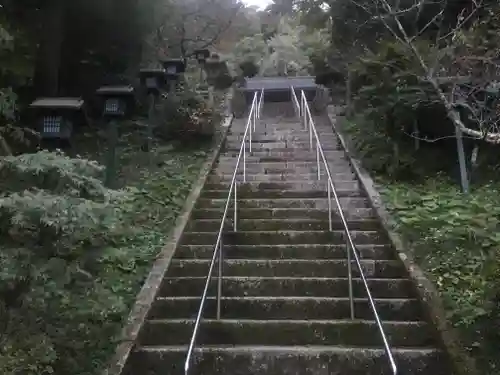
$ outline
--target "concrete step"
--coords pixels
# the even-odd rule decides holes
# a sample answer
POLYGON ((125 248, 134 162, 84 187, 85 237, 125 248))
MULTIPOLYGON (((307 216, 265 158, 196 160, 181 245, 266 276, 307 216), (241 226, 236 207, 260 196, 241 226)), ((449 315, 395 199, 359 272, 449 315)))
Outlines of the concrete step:
MULTIPOLYGON (((268 131, 253 133, 252 135, 252 139, 259 143, 270 143, 284 141, 294 142, 298 141, 309 142, 309 133, 305 132, 297 132, 292 130, 288 131, 285 130, 280 132, 278 131, 268 130, 268 131)), ((321 129, 317 129, 318 138, 320 139, 321 143, 328 141, 338 141, 338 137, 334 136, 331 131, 321 129)), ((231 142, 241 142, 243 140, 244 130, 243 130, 229 134, 226 139, 231 142)), ((245 139, 249 138, 248 133, 245 139)), ((315 138, 313 134, 313 141, 315 138)))
MULTIPOLYGON (((251 174, 288 174, 292 173, 301 174, 310 174, 317 173, 317 166, 316 162, 312 163, 246 163, 246 173, 251 174)), ((218 174, 233 174, 236 166, 236 159, 231 162, 218 163, 214 168, 213 173, 218 174)), ((352 168, 348 165, 331 165, 330 163, 329 168, 332 178, 339 174, 352 173, 352 168)), ((241 163, 238 169, 238 175, 242 175, 243 168, 241 163)), ((320 166, 320 171, 324 171, 324 166, 320 166)))
MULTIPOLYGON (((306 219, 327 220, 329 215, 328 210, 293 208, 290 209, 250 208, 238 210, 238 219, 306 219)), ((355 208, 351 211, 344 211, 344 216, 348 222, 349 228, 356 229, 351 225, 356 225, 356 221, 368 219, 378 220, 373 210, 369 208, 355 208)), ((218 209, 194 209, 191 216, 192 219, 217 219, 221 220, 224 212, 223 208, 218 209)), ((338 214, 337 206, 332 202, 332 216, 335 220, 338 214)))
MULTIPOLYGON (((269 147, 270 144, 263 144, 252 142, 252 154, 259 153, 255 156, 262 154, 272 155, 276 153, 281 154, 287 154, 295 152, 293 151, 309 152, 315 154, 316 151, 314 147, 311 151, 308 144, 302 142, 300 143, 284 142, 280 144, 275 144, 275 147, 269 147)), ((224 147, 223 146, 222 153, 226 155, 238 155, 242 144, 231 144, 224 147)), ((323 151, 325 152, 339 153, 343 153, 338 157, 344 157, 345 153, 340 147, 331 145, 327 146, 322 144, 323 151)))
MULTIPOLYGON (((220 319, 222 320, 204 320, 200 328, 197 341, 198 345, 333 345, 341 345, 357 347, 378 347, 382 345, 378 329, 374 321, 364 320, 245 320, 220 319)), ((188 343, 193 332, 193 320, 178 319, 147 320, 138 338, 138 345, 182 345, 188 343)), ((392 322, 384 322, 384 330, 389 341, 393 346, 410 348, 415 347, 428 347, 435 344, 430 327, 424 322, 392 322)))
MULTIPOLYGON (((262 160, 263 158, 291 160, 295 159, 316 160, 316 150, 303 149, 297 148, 291 148, 279 151, 273 150, 266 151, 252 145, 252 150, 247 156, 247 160, 257 159, 262 160)), ((344 151, 336 150, 323 150, 327 160, 347 160, 347 157, 344 151)), ((236 158, 239 154, 239 149, 233 151, 225 150, 221 155, 224 157, 229 157, 236 158)))
MULTIPOLYGON (((258 151, 264 151, 273 150, 273 147, 283 149, 283 150, 294 149, 316 153, 315 143, 313 143, 313 148, 311 151, 309 140, 305 141, 306 140, 287 141, 285 140, 272 143, 261 142, 252 138, 252 149, 258 151)), ((334 140, 324 140, 326 141, 321 141, 321 145, 324 151, 342 151, 342 148, 339 142, 334 140)), ((222 153, 229 151, 234 151, 239 152, 241 145, 241 140, 235 141, 227 141, 224 145, 222 149, 222 153)), ((247 147, 248 145, 248 139, 247 141, 247 147)))
MULTIPOLYGON (((259 209, 313 209, 324 210, 328 209, 328 200, 321 198, 281 199, 259 199, 254 198, 250 199, 238 199, 237 203, 238 207, 241 211, 248 208, 259 209)), ((344 212, 357 208, 371 208, 369 201, 363 197, 340 197, 339 200, 344 212)), ((225 207, 227 200, 227 195, 223 198, 200 198, 197 202, 196 207, 197 209, 214 208, 222 209, 225 207)), ((230 208, 233 207, 233 200, 230 203, 230 208)))
MULTIPOLYGON (((346 238, 343 230, 337 231, 282 231, 278 232, 274 231, 256 231, 246 232, 242 231, 234 232, 228 231, 224 233, 224 243, 228 245, 236 244, 241 245, 264 245, 287 244, 345 244, 346 238)), ((210 245, 215 244, 218 231, 206 232, 190 232, 188 231, 183 233, 181 245, 210 245)), ((350 231, 351 237, 356 245, 363 244, 385 244, 389 243, 386 235, 376 231, 350 231)))
MULTIPOLYGON (((350 319, 350 302, 348 298, 315 297, 267 297, 259 296, 251 297, 247 296, 243 297, 238 296, 232 297, 225 295, 221 302, 221 313, 224 319, 292 320, 317 320, 350 319)), ((161 297, 156 300, 147 319, 195 319, 200 305, 201 288, 199 296, 187 297, 161 297)), ((375 301, 378 313, 383 321, 421 321, 423 316, 419 301, 415 299, 376 299, 375 301)), ((375 319, 367 298, 355 298, 354 303, 355 319, 375 319)), ((205 305, 204 318, 209 320, 216 317, 216 297, 210 297, 205 305)))
MULTIPOLYGON (((300 181, 304 182, 307 181, 317 181, 317 172, 315 171, 312 173, 300 174, 293 172, 294 173, 272 174, 254 174, 246 173, 246 178, 247 182, 277 182, 300 181)), ((209 175, 207 182, 210 183, 230 183, 232 180, 234 171, 234 167, 232 173, 216 173, 214 172, 209 175)), ((334 183, 338 181, 356 181, 354 173, 333 174, 332 178, 334 183)), ((326 171, 322 170, 320 174, 321 181, 326 181, 327 177, 326 171)), ((242 181, 242 171, 239 171, 238 175, 238 181, 242 181)))
MULTIPOLYGON (((304 153, 298 153, 293 158, 291 155, 281 156, 255 156, 251 153, 246 154, 246 164, 259 163, 281 163, 282 166, 293 164, 299 164, 308 163, 315 166, 317 159, 316 155, 308 151, 304 153)), ((325 153, 325 156, 328 162, 329 166, 340 166, 349 165, 347 159, 335 156, 331 157, 325 153)), ((228 155, 222 154, 219 158, 218 164, 231 164, 235 165, 236 163, 237 154, 233 155, 228 155)), ((323 163, 320 159, 321 167, 323 167, 323 163)))
MULTIPOLYGON (((324 217, 323 219, 243 219, 239 218, 237 221, 237 230, 246 232, 255 231, 283 231, 287 230, 302 231, 325 231, 329 229, 329 224, 328 219, 324 217)), ((190 231, 219 231, 221 224, 221 219, 197 219, 189 222, 187 228, 190 231)), ((367 219, 365 220, 353 220, 349 222, 349 230, 369 231, 382 229, 380 221, 367 219)), ((344 229, 343 223, 334 214, 332 224, 333 230, 340 230, 344 229)), ((233 219, 231 214, 226 220, 226 226, 233 227, 233 219)))
MULTIPOLYGON (((281 147, 292 148, 306 151, 310 151, 310 147, 311 141, 308 135, 300 136, 284 133, 285 134, 273 135, 266 135, 252 134, 252 146, 256 145, 257 149, 262 148, 266 148, 270 145, 281 145, 281 147)), ((342 150, 340 141, 336 138, 328 134, 324 134, 319 136, 321 146, 325 148, 332 148, 335 150, 342 150)), ((240 149, 243 139, 243 134, 236 136, 228 136, 223 146, 226 147, 240 149)), ((315 152, 316 139, 313 135, 313 151, 315 152)), ((250 138, 248 135, 245 139, 245 141, 248 147, 250 138)))
MULTIPOLYGON (((238 192, 249 192, 261 190, 288 190, 313 191, 318 190, 322 191, 328 189, 328 183, 326 179, 318 181, 314 179, 312 180, 297 180, 295 181, 291 180, 280 182, 268 182, 252 181, 244 183, 239 180, 238 187, 238 192)), ((334 181, 334 186, 337 191, 360 190, 360 186, 359 181, 349 180, 347 181, 334 181)), ((226 182, 208 182, 203 189, 207 190, 229 190, 231 180, 226 182)))
MULTIPOLYGON (((327 198, 328 196, 327 190, 308 188, 310 189, 298 190, 260 189, 245 189, 242 191, 238 191, 238 196, 243 199, 248 198, 277 199, 285 198, 289 199, 316 198, 327 198)), ((200 196, 202 198, 208 198, 223 199, 228 197, 229 189, 222 190, 203 190, 200 196)), ((339 197, 358 197, 362 195, 361 190, 345 189, 347 190, 340 189, 336 189, 337 195, 339 197)))
MULTIPOLYGON (((342 347, 338 346, 237 346, 230 345, 224 346, 203 347, 194 353, 192 372, 196 374, 213 375, 227 374, 236 375, 373 375, 389 374, 388 360, 383 349, 375 348, 342 347)), ((152 346, 138 348, 127 365, 123 375, 162 375, 166 373, 173 375, 184 375, 184 363, 187 350, 187 346, 152 346)), ((398 374, 411 375, 447 375, 451 373, 445 364, 445 359, 442 353, 435 349, 409 348, 405 349, 397 348, 392 350, 398 365, 398 374)))
MULTIPOLYGON (((302 143, 308 147, 309 147, 310 141, 309 133, 303 132, 290 132, 286 131, 278 133, 267 131, 259 134, 257 133, 252 133, 252 139, 263 145, 270 145, 284 143, 302 143)), ((322 144, 338 144, 339 138, 327 130, 318 130, 318 136, 322 144)), ((226 139, 226 144, 230 143, 241 144, 243 138, 244 130, 234 132, 228 135, 226 139)), ((316 138, 313 134, 313 142, 316 138)), ((249 138, 248 134, 245 139, 249 138)))
MULTIPOLYGON (((308 134, 308 130, 305 130, 304 125, 293 121, 289 122, 277 124, 272 122, 259 124, 255 127, 255 130, 251 129, 253 134, 263 134, 268 135, 288 133, 296 135, 304 134, 308 134)), ((334 134, 331 127, 323 126, 317 126, 315 130, 319 133, 327 133, 334 134)), ((243 134, 245 130, 245 126, 231 129, 231 134, 236 135, 243 134)))
MULTIPOLYGON (((250 276, 258 277, 347 277, 348 272, 347 267, 347 261, 338 259, 322 260, 289 259, 285 260, 246 259, 226 259, 223 263, 223 275, 230 277, 250 276)), ((405 269, 399 261, 394 261, 382 260, 378 261, 368 260, 361 260, 361 264, 364 273, 367 278, 397 278, 406 277, 405 269)), ((166 275, 168 277, 190 276, 197 277, 206 276, 209 270, 210 260, 206 259, 173 259, 166 275)), ((361 275, 353 262, 352 273, 354 278, 361 275)))
MULTIPOLYGON (((346 248, 345 244, 337 245, 332 245, 328 244, 324 245, 313 244, 291 245, 229 245, 225 244, 225 258, 228 259, 326 259, 346 259, 346 248)), ((214 251, 214 244, 208 245, 180 245, 173 256, 178 259, 211 259, 214 251)), ((361 259, 391 260, 395 258, 394 250, 388 245, 358 245, 357 249, 361 259)))
MULTIPOLYGON (((305 129, 304 125, 294 121, 290 122, 277 123, 273 122, 265 122, 257 125, 254 131, 254 127, 251 127, 253 134, 277 135, 276 134, 288 133, 295 136, 308 136, 310 131, 305 129)), ((331 125, 321 125, 319 124, 315 127, 318 134, 329 134, 333 136, 336 136, 332 129, 331 125)), ((244 126, 238 126, 230 128, 230 135, 239 135, 244 133, 246 126, 246 122, 244 126)))
MULTIPOLYGON (((287 278, 232 277, 223 277, 223 297, 269 297, 273 296, 288 297, 346 297, 348 293, 348 278, 301 278, 297 277, 287 278)), ((368 285, 374 298, 385 299, 415 298, 416 294, 410 280, 398 278, 386 279, 368 279, 368 285)), ((189 278, 184 276, 177 278, 165 278, 162 284, 158 296, 163 297, 200 297, 206 282, 206 277, 189 278)), ((357 278, 353 280, 353 294, 355 298, 365 297, 366 293, 362 279, 357 278)), ((214 296, 216 292, 217 281, 214 277, 210 282, 209 296, 214 296)), ((329 312, 334 314, 334 309, 329 312)))

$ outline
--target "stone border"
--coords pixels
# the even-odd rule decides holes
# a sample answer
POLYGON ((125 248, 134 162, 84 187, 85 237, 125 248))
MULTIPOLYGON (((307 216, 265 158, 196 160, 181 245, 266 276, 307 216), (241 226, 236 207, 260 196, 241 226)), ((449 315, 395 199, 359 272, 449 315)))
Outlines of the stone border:
POLYGON ((221 138, 212 153, 207 158, 201 169, 197 179, 193 184, 191 191, 187 198, 182 212, 175 222, 175 226, 168 235, 168 241, 158 255, 142 288, 137 295, 135 304, 132 308, 128 318, 120 336, 120 342, 107 368, 103 371, 103 375, 119 375, 123 370, 131 352, 134 346, 140 330, 155 299, 160 285, 169 266, 173 255, 178 246, 178 244, 191 216, 192 211, 200 195, 208 176, 216 162, 218 158, 234 117, 231 115, 225 118, 221 126, 222 134, 221 138))
POLYGON ((348 139, 343 136, 335 125, 336 121, 336 112, 334 106, 330 105, 327 109, 327 114, 333 129, 345 151, 348 160, 351 164, 360 184, 382 224, 390 239, 399 258, 404 265, 410 277, 416 286, 419 297, 423 304, 428 316, 440 335, 441 342, 450 359, 454 372, 458 375, 479 375, 474 359, 469 356, 454 330, 448 323, 442 301, 437 290, 430 280, 426 277, 423 271, 414 260, 413 255, 404 249, 411 249, 410 245, 405 242, 395 229, 397 224, 385 207, 373 180, 368 173, 361 165, 360 161, 355 159, 349 147, 348 139))

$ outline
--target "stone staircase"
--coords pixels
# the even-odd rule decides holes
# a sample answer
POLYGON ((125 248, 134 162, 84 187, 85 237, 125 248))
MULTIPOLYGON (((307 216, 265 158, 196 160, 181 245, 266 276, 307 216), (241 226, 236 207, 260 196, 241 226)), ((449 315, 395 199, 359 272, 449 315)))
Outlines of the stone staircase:
MULTIPOLYGON (((334 232, 328 230, 328 204, 325 178, 318 183, 315 152, 309 150, 308 136, 295 117, 290 103, 266 103, 253 140, 253 153, 247 160, 247 185, 240 184, 238 191, 238 232, 226 232, 224 239, 224 271, 221 320, 215 320, 217 277, 212 280, 190 375, 265 375, 376 375, 391 374, 376 324, 358 271, 353 267, 355 320, 350 319, 345 241, 341 223, 334 213, 334 232)), ((197 203, 187 230, 175 254, 154 304, 124 371, 125 375, 184 375, 184 362, 209 267, 246 121, 235 120, 224 149, 197 203)), ((326 117, 318 116, 316 124, 352 235, 362 258, 362 265, 401 374, 451 375, 446 357, 440 350, 435 330, 427 322, 413 286, 362 192, 326 117)), ((232 204, 228 217, 232 217, 232 204)))

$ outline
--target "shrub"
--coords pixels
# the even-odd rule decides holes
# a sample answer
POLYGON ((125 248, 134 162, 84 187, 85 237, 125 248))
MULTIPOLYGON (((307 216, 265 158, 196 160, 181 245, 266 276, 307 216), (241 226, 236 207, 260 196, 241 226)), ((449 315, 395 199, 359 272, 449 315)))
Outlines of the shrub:
POLYGON ((95 199, 104 200, 108 191, 100 182, 105 169, 94 161, 78 158, 70 158, 58 152, 41 151, 34 154, 24 154, 16 157, 12 156, 0 159, 0 193, 21 192, 28 189, 35 188, 49 191, 55 194, 61 194, 88 199, 95 199))
POLYGON ((60 154, 43 151, 36 154, 0 159, 0 263, 0 320, 3 324, 0 328, 1 335, 0 348, 0 372, 7 374, 40 374, 56 372, 61 363, 71 360, 64 355, 79 350, 79 342, 68 339, 85 331, 87 319, 117 319, 112 316, 114 311, 121 314, 126 308, 109 291, 103 290, 98 301, 86 298, 90 291, 98 290, 99 282, 93 278, 93 270, 105 254, 102 249, 122 238, 121 214, 128 206, 128 192, 107 190, 97 178, 103 167, 83 159, 72 159, 60 154), (79 325, 67 325, 68 321, 81 319, 79 325), (25 353, 30 353, 28 363, 25 353), (105 310, 107 315, 99 316, 105 310))
POLYGON ((210 137, 214 135, 216 124, 221 120, 221 114, 214 109, 210 108, 204 98, 194 90, 186 87, 172 94, 168 95, 162 104, 162 121, 155 130, 156 135, 165 139, 179 138, 186 139, 184 138, 210 137))
POLYGON ((239 66, 242 72, 243 77, 248 77, 250 78, 256 76, 259 72, 259 67, 254 61, 250 60, 245 60, 244 62, 240 63, 240 65, 239 66))

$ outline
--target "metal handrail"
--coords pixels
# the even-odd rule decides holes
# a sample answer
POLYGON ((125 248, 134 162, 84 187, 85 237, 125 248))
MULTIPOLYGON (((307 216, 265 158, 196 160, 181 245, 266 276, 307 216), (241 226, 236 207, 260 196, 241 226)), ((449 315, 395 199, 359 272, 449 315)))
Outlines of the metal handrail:
POLYGON ((349 298, 351 319, 355 318, 354 304, 353 299, 352 273, 351 260, 351 251, 360 273, 361 278, 369 300, 370 306, 376 322, 393 375, 398 375, 398 369, 390 346, 378 313, 366 278, 362 269, 358 251, 352 239, 340 202, 332 177, 329 166, 324 153, 304 91, 301 89, 301 98, 300 105, 295 90, 292 85, 291 90, 292 101, 296 112, 303 122, 306 130, 309 130, 309 141, 311 151, 313 146, 313 136, 315 139, 318 180, 321 180, 320 158, 322 160, 328 179, 327 189, 328 193, 329 217, 329 231, 333 231, 331 195, 333 193, 335 203, 338 209, 340 218, 347 238, 346 243, 347 260, 348 264, 349 298))
POLYGON ((243 181, 246 182, 246 142, 248 134, 249 147, 249 152, 251 152, 252 146, 252 131, 255 131, 257 121, 260 117, 263 103, 264 89, 260 90, 260 98, 259 100, 257 90, 254 94, 247 122, 235 168, 233 174, 221 222, 216 241, 212 258, 206 280, 204 289, 201 297, 200 304, 193 331, 190 341, 184 365, 185 375, 188 375, 194 348, 204 310, 206 300, 211 279, 216 261, 218 262, 217 289, 217 297, 216 295, 217 304, 216 319, 219 320, 221 316, 222 275, 223 271, 223 242, 222 240, 224 228, 227 217, 232 194, 234 193, 234 215, 233 230, 237 232, 237 175, 241 160, 243 158, 243 181))

